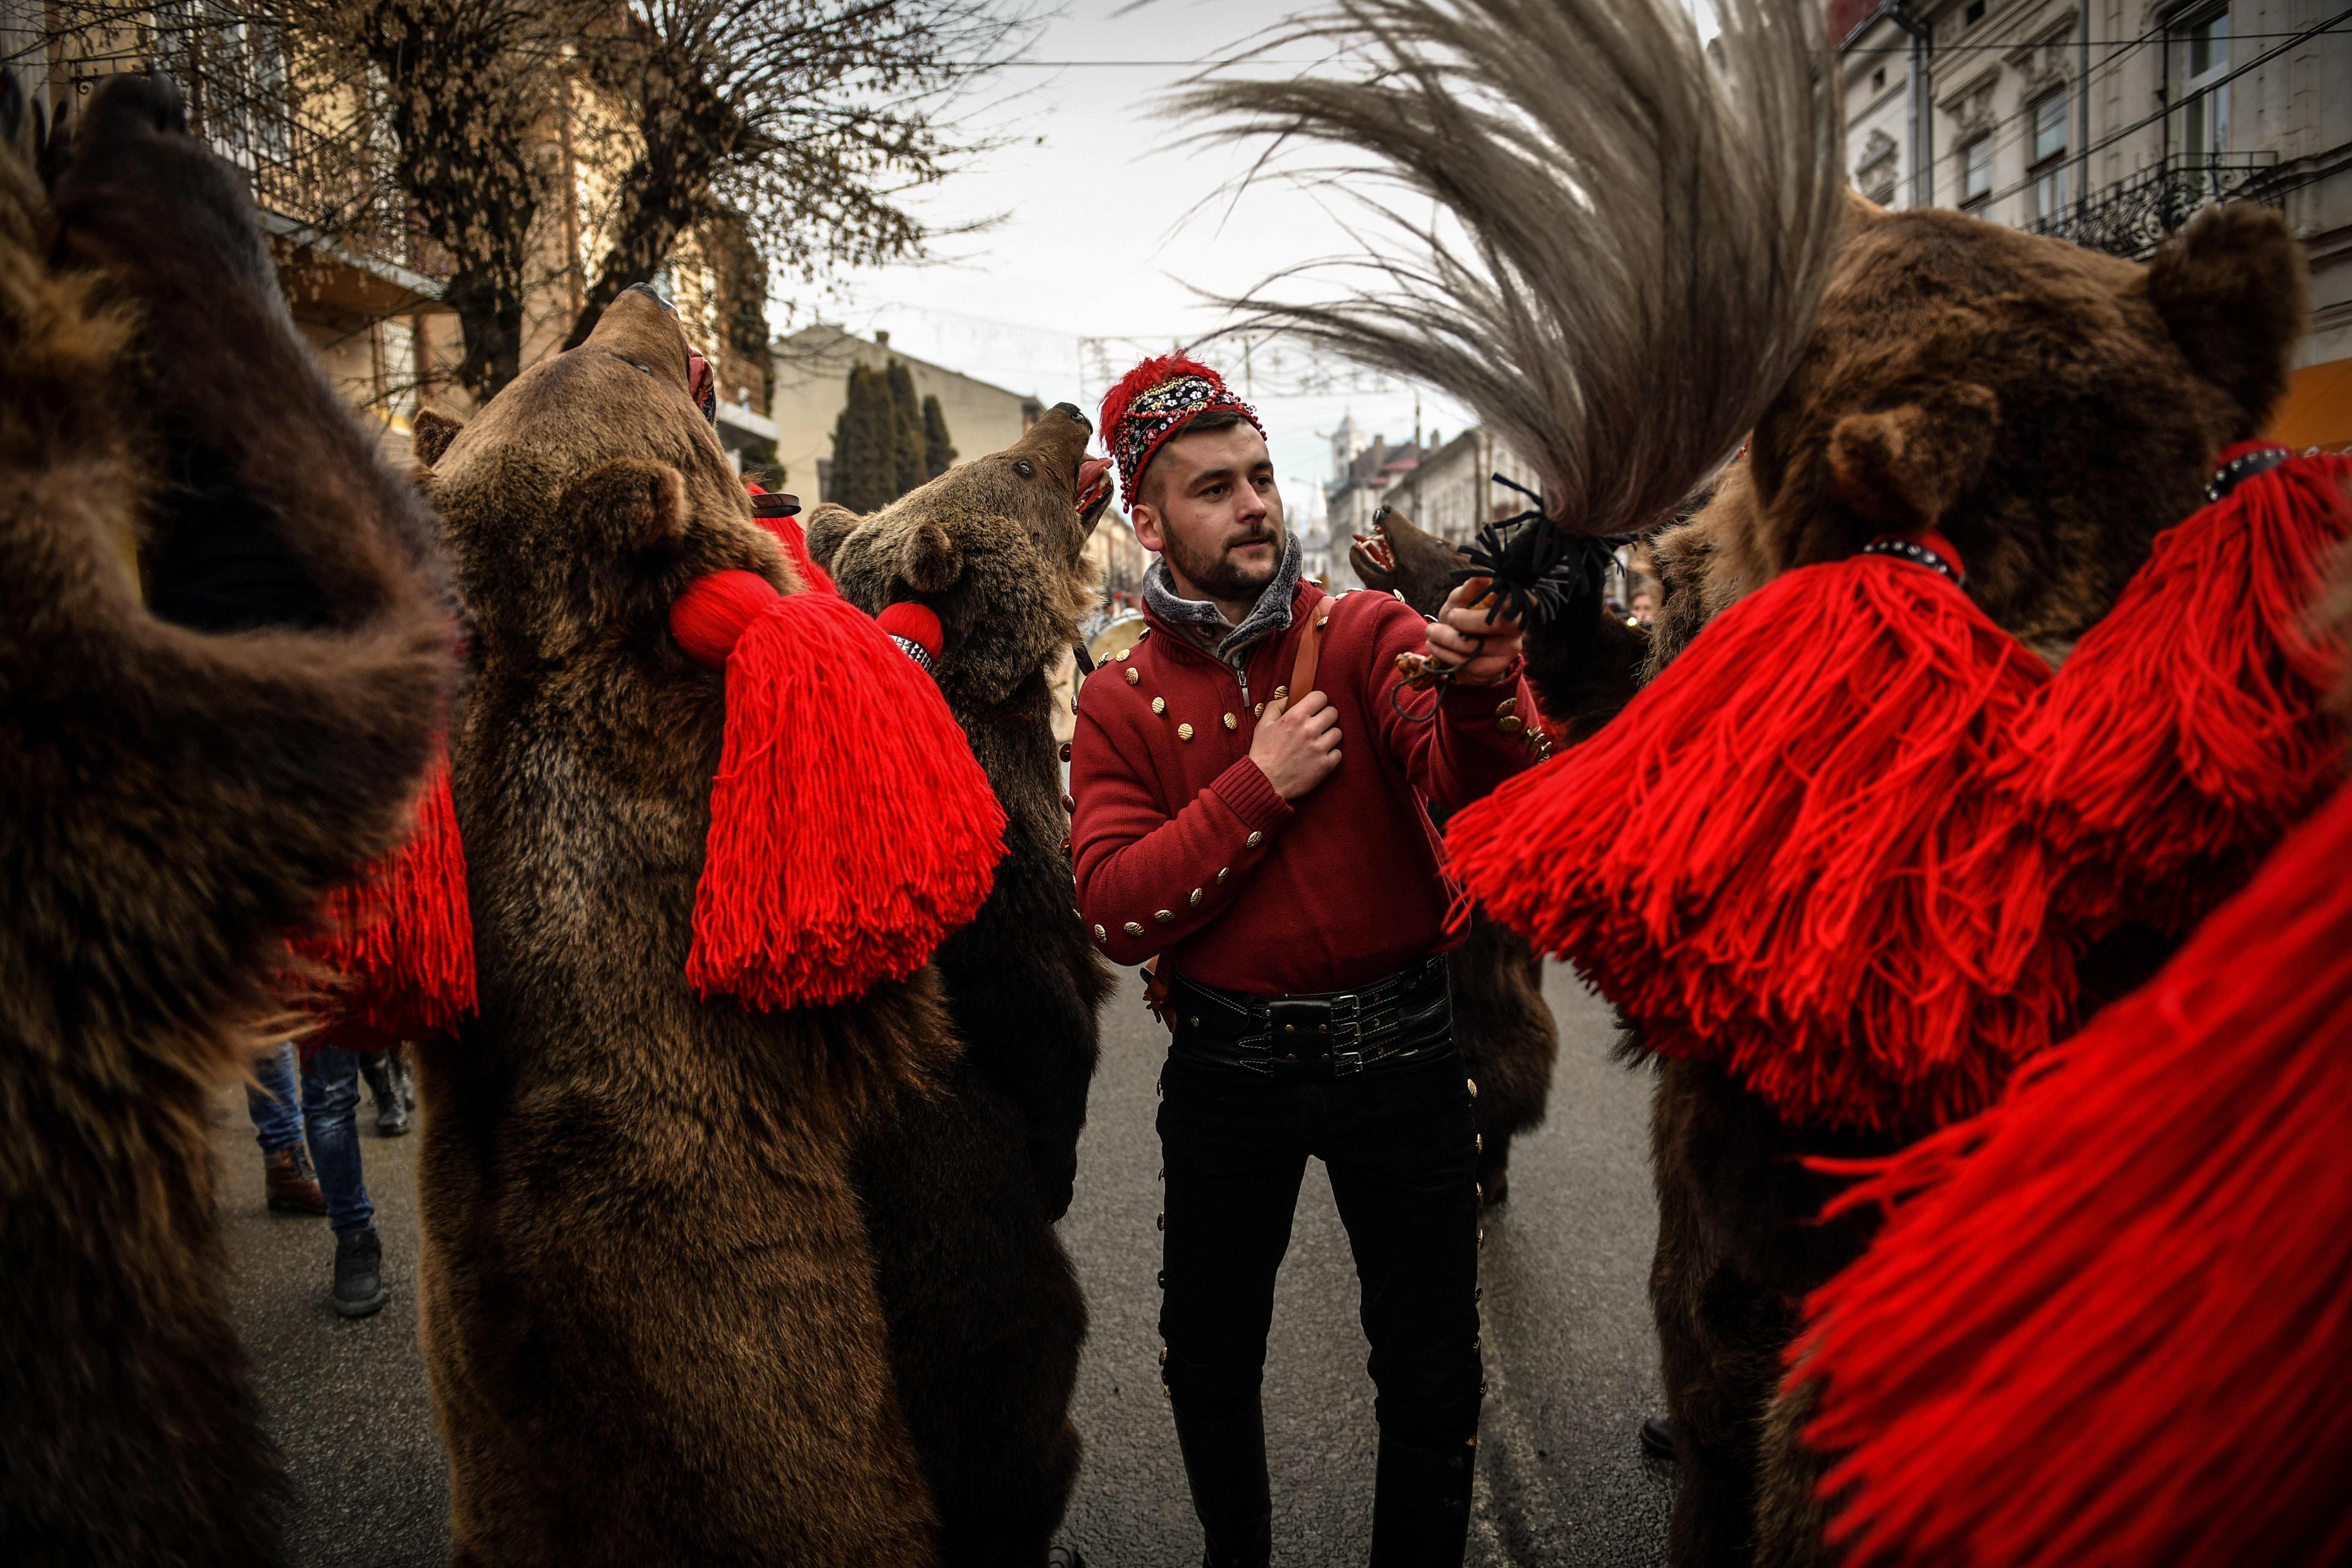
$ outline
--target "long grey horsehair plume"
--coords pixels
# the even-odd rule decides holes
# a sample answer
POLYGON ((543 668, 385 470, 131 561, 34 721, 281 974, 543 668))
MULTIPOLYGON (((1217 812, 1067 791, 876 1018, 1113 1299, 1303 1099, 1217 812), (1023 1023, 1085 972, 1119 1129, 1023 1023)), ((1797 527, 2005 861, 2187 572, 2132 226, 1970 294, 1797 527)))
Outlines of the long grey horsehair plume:
POLYGON ((1834 68, 1813 0, 1713 0, 1722 32, 1706 44, 1679 0, 1336 0, 1261 35, 1255 47, 1174 93, 1171 112, 1208 118, 1207 138, 1275 139, 1260 168, 1297 142, 1343 149, 1339 165, 1312 172, 1371 206, 1390 253, 1340 259, 1370 286, 1343 303, 1282 303, 1268 291, 1305 268, 1278 274, 1233 308, 1249 313, 1246 327, 1286 330, 1367 365, 1451 393, 1536 468, 1554 525, 1584 536, 1633 531, 1656 521, 1735 451, 1790 374, 1811 326, 1840 232, 1843 141, 1834 68), (1269 54, 1330 50, 1332 67, 1285 79, 1237 74, 1269 54))

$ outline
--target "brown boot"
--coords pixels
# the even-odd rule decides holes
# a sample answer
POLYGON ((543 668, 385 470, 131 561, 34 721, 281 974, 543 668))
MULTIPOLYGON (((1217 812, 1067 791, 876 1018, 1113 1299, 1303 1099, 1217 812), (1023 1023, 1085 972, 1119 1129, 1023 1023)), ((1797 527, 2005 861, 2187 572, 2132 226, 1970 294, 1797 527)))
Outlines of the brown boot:
POLYGON ((268 1208, 274 1212, 324 1215, 328 1209, 320 1183, 306 1166, 297 1148, 290 1147, 265 1155, 266 1190, 268 1208))

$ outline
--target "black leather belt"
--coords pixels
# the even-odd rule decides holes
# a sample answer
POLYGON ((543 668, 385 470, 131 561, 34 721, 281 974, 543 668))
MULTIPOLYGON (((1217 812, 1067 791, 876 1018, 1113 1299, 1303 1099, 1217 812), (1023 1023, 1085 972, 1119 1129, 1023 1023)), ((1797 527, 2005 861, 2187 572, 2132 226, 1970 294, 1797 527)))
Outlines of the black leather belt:
POLYGON ((1237 993, 1172 976, 1167 1003, 1176 1017, 1172 1054, 1188 1060, 1285 1078, 1334 1078, 1437 1055, 1453 1047, 1447 971, 1443 956, 1434 956, 1351 991, 1267 997, 1237 993))

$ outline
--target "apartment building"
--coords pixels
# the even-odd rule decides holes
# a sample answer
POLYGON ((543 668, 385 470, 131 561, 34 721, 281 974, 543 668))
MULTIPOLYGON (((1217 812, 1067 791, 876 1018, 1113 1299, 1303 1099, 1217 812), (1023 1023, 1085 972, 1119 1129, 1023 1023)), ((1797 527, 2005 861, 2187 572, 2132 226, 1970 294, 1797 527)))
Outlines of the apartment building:
POLYGON ((1831 16, 1843 68, 1849 175, 1859 193, 1891 207, 1941 205, 2128 258, 2145 258, 2209 201, 2260 201, 2281 210, 2307 250, 2316 305, 2313 331, 2299 350, 2294 384, 2272 434, 2295 446, 2352 447, 2352 23, 2332 0, 1833 0, 1831 16))
MULTIPOLYGON (((165 0, 154 6, 68 10, 47 0, 0 0, 0 59, 53 114, 88 94, 107 73, 158 68, 174 76, 187 99, 191 130, 246 174, 269 239, 289 309, 330 377, 354 406, 381 422, 389 456, 404 462, 414 413, 426 404, 463 416, 472 401, 450 374, 464 352, 457 317, 442 299, 450 263, 425 237, 395 178, 388 131, 349 89, 306 79, 282 40, 205 0, 165 0)), ((614 188, 588 149, 610 149, 612 138, 582 134, 603 109, 580 83, 567 81, 550 96, 533 149, 551 178, 531 230, 522 364, 558 352, 582 306, 614 188)), ((740 225, 715 224, 685 235, 655 285, 678 309, 690 340, 715 363, 720 438, 737 462, 767 460, 778 433, 767 417, 768 365, 732 351, 730 317, 764 316, 765 298, 739 298, 761 269, 742 264, 751 240, 740 225)))

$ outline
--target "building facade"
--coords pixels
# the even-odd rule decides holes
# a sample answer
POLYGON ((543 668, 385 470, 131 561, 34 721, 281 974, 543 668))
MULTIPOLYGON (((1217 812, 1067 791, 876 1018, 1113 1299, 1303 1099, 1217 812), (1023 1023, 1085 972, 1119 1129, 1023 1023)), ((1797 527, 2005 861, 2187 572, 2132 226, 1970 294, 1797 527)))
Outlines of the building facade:
MULTIPOLYGON (((1036 395, 1014 393, 893 349, 887 330, 862 339, 835 325, 819 323, 771 344, 773 389, 769 405, 776 430, 776 461, 784 468, 785 485, 809 504, 825 498, 835 425, 846 403, 849 373, 856 364, 877 370, 902 363, 910 373, 918 400, 937 395, 960 461, 1012 446, 1043 412, 1044 405, 1036 395)), ((1101 528, 1113 526, 1108 516, 1101 528)))
POLYGON ((1433 451, 1389 489, 1385 500, 1420 529, 1465 549, 1484 524, 1523 512, 1533 504, 1528 498, 1492 481, 1496 473, 1532 490, 1539 488, 1532 468, 1484 427, 1475 427, 1439 445, 1433 437, 1433 451))
MULTIPOLYGON (((163 68, 182 86, 193 131, 245 175, 268 237, 289 310, 330 378, 353 406, 381 423, 388 457, 404 463, 414 413, 427 405, 464 416, 473 402, 450 373, 464 356, 457 319, 441 297, 450 261, 427 239, 395 177, 387 126, 351 86, 305 76, 299 49, 217 0, 180 0, 152 7, 101 6, 87 14, 44 0, 0 0, 0 58, 50 114, 83 98, 114 70, 163 68)), ((560 350, 585 300, 589 271, 618 195, 613 173, 597 165, 612 139, 584 133, 612 115, 582 81, 559 72, 535 131, 534 153, 550 179, 530 229, 521 362, 525 367, 560 350)), ((682 236, 654 285, 678 310, 688 336, 717 373, 719 436, 738 466, 776 439, 766 413, 764 271, 741 223, 706 225, 682 236), (745 318, 759 321, 749 356, 735 349, 745 318)))
POLYGON ((2144 258, 2209 201, 2258 200, 2283 211, 2311 263, 2315 309, 2312 332, 2298 350, 2294 382, 2273 434, 2296 446, 2352 444, 2352 27, 2324 0, 1833 0, 1831 29, 1841 39, 1850 179, 1860 194, 1888 207, 1940 205, 2133 258, 2144 258))

